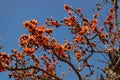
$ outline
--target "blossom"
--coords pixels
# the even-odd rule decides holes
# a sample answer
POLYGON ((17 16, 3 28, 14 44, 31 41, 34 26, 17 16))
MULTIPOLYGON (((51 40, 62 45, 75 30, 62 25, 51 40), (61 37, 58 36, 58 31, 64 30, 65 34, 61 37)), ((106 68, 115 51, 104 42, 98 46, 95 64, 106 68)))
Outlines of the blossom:
POLYGON ((64 18, 64 24, 67 26, 72 26, 76 21, 76 17, 72 16, 68 17, 70 18, 64 18))
POLYGON ((34 49, 29 47, 25 47, 23 50, 23 54, 25 54, 29 56, 34 55, 32 54, 36 51, 34 49))
POLYGON ((75 54, 77 59, 80 59, 82 57, 82 53, 80 52, 76 52, 75 54))
POLYGON ((77 35, 73 40, 73 42, 77 42, 78 43, 83 41, 83 38, 79 35, 77 35))
POLYGON ((68 11, 72 8, 66 4, 64 4, 64 8, 67 12, 68 11))

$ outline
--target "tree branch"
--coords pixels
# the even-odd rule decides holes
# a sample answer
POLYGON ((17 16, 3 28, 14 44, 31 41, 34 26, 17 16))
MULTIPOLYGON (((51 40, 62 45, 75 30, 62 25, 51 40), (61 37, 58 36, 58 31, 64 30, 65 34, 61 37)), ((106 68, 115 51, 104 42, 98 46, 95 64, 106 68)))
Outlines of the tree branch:
POLYGON ((60 57, 57 55, 56 56, 57 58, 62 61, 66 63, 71 67, 72 67, 72 68, 77 75, 79 79, 80 80, 82 80, 82 78, 80 74, 77 70, 72 63, 65 59, 60 57))
POLYGON ((118 8, 117 4, 117 0, 114 0, 114 5, 113 3, 114 7, 113 10, 114 8, 114 16, 113 14, 114 20, 114 32, 116 32, 116 35, 119 42, 119 48, 120 46, 120 41, 119 30, 118 26, 117 13, 117 6, 118 8))
POLYGON ((14 71, 19 70, 17 71, 21 70, 25 70, 34 69, 38 69, 38 70, 43 72, 51 76, 52 77, 53 77, 57 80, 63 80, 61 79, 57 76, 52 74, 45 70, 39 67, 35 66, 29 66, 22 68, 17 68, 9 67, 11 68, 2 66, 1 62, 0 64, 0 67, 7 70, 12 71, 14 71))

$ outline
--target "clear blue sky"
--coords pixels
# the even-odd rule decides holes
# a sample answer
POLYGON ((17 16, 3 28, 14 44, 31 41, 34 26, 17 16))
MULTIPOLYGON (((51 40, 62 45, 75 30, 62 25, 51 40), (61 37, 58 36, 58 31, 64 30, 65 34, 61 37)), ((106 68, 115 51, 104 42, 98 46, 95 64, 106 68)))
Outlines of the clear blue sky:
MULTIPOLYGON (((85 0, 0 0, 0 36, 2 39, 2 45, 5 47, 0 51, 6 51, 4 52, 10 53, 10 52, 12 48, 19 49, 19 47, 18 38, 19 38, 21 34, 27 33, 27 29, 26 31, 22 26, 23 22, 30 19, 34 19, 38 20, 39 25, 41 25, 45 23, 45 19, 51 17, 51 16, 55 19, 61 20, 62 19, 67 15, 66 11, 64 11, 63 7, 64 3, 66 3, 70 5, 74 8, 81 8, 83 9, 83 13, 85 13, 85 16, 91 18, 92 18, 92 8, 95 8, 95 3, 101 0, 89 0, 91 1, 85 0)), ((64 38, 66 38, 67 36, 68 39, 72 37, 66 33, 68 32, 63 31, 65 30, 63 29, 58 29, 57 33, 54 35, 56 39, 63 42, 64 38)), ((0 80, 10 80, 6 77, 7 73, 0 73, 0 80)))

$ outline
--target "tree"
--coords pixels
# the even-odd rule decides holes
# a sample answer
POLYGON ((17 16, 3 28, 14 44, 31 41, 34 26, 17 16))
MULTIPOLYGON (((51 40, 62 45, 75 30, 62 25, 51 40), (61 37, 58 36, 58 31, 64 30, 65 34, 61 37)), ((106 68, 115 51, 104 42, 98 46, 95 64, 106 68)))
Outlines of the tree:
POLYGON ((94 9, 95 14, 93 15, 93 19, 89 20, 84 16, 86 15, 82 13, 82 9, 80 8, 75 9, 68 5, 69 4, 64 4, 64 8, 67 12, 69 16, 70 17, 67 17, 62 20, 55 20, 52 18, 47 18, 46 20, 46 24, 39 26, 37 20, 33 19, 26 21, 23 23, 23 27, 27 29, 29 33, 30 34, 24 34, 19 38, 20 48, 21 46, 21 51, 16 50, 12 48, 12 54, 8 54, 4 52, 0 52, 0 72, 6 71, 10 71, 11 73, 7 75, 11 78, 12 77, 16 80, 62 80, 68 73, 73 72, 74 77, 75 76, 76 80, 92 79, 105 80, 103 79, 110 80, 119 80, 120 78, 120 67, 119 69, 120 63, 120 41, 119 30, 118 26, 119 26, 117 11, 119 9, 118 7, 117 0, 104 0, 104 4, 96 3, 96 9, 94 9), (58 30, 61 26, 68 28, 71 33, 74 37, 71 41, 66 40, 61 44, 53 37, 51 37, 52 33, 54 33, 54 28, 55 26, 58 30), (108 14, 104 20, 99 12, 103 9, 106 4, 112 5, 112 6, 109 11, 108 9, 108 14), (101 64, 105 63, 108 65, 101 69, 101 67, 96 67, 95 64, 91 64, 90 60, 94 60, 99 62, 103 62, 101 64), (93 57, 95 54, 99 55, 103 55, 106 60, 98 59, 95 60, 93 57), (67 66, 68 68, 64 67, 69 71, 65 72, 61 71, 62 76, 61 74, 57 72, 58 69, 62 67, 67 66), (91 76, 96 73, 96 69, 98 69, 102 71, 99 77, 95 77, 91 76), (84 73, 85 69, 86 70, 90 73, 84 73), (98 18, 102 19, 103 20, 99 20, 98 18), (81 74, 83 72, 85 75, 81 74))

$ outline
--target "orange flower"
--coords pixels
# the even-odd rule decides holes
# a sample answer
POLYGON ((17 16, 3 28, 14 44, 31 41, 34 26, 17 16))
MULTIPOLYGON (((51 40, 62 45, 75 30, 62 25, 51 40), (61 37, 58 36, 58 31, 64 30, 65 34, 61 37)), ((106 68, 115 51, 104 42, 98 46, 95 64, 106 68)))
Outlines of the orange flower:
POLYGON ((67 26, 72 26, 76 21, 76 17, 72 16, 68 18, 64 18, 64 24, 67 26))
POLYGON ((28 35, 27 34, 23 34, 20 38, 20 40, 27 40, 28 39, 28 35))
POLYGON ((85 31, 90 31, 90 27, 88 26, 82 26, 82 30, 85 31))
POLYGON ((44 53, 41 58, 42 60, 46 60, 47 58, 47 57, 44 53))
POLYGON ((79 8, 74 10, 76 10, 76 13, 79 13, 83 11, 81 10, 83 9, 79 8))
POLYGON ((50 21, 49 25, 52 26, 59 26, 59 23, 56 21, 50 21))
POLYGON ((73 46, 73 50, 76 50, 77 48, 77 44, 74 44, 73 46))
POLYGON ((43 34, 44 30, 37 28, 36 27, 35 34, 40 35, 38 34, 43 34))
POLYGON ((27 21, 23 23, 23 27, 25 28, 29 28, 28 27, 30 24, 31 23, 27 21))
POLYGON ((29 56, 33 54, 35 51, 33 48, 25 47, 23 50, 23 54, 25 54, 29 56))
POLYGON ((26 40, 22 40, 21 42, 20 40, 20 46, 25 46, 27 42, 26 40))
POLYGON ((21 46, 25 46, 26 42, 27 44, 28 35, 24 34, 20 37, 19 41, 21 46))
POLYGON ((47 28, 43 25, 38 27, 40 28, 39 29, 45 30, 47 28))
POLYGON ((55 49, 60 49, 61 46, 60 45, 58 42, 56 42, 55 47, 55 49))
POLYGON ((45 66, 46 64, 46 70, 50 70, 51 66, 50 68, 50 63, 46 61, 45 66))
POLYGON ((69 45, 61 45, 62 49, 65 51, 66 51, 70 50, 68 46, 69 45))
POLYGON ((83 41, 83 38, 79 35, 77 35, 73 41, 73 42, 77 42, 78 43, 83 41))
POLYGON ((38 23, 37 20, 33 19, 29 21, 31 22, 29 23, 31 23, 37 26, 38 23))
POLYGON ((35 34, 40 35, 44 33, 46 29, 46 27, 44 26, 40 26, 36 28, 35 29, 35 34))
POLYGON ((82 57, 82 53, 81 52, 77 52, 76 54, 76 58, 79 59, 82 57))
POLYGON ((97 18, 99 15, 99 13, 95 13, 93 16, 93 18, 97 18))
POLYGON ((66 4, 64 4, 64 8, 67 12, 68 11, 72 8, 66 4))
POLYGON ((34 28, 35 29, 37 27, 35 23, 33 25, 33 21, 31 20, 32 21, 27 21, 23 23, 23 27, 28 29, 29 32, 32 32, 34 28))
POLYGON ((113 17, 112 14, 108 14, 107 17, 107 21, 111 21, 113 17))
POLYGON ((36 25, 30 24, 29 25, 27 28, 29 32, 33 32, 33 30, 37 27, 35 26, 36 25))
POLYGON ((97 26, 98 20, 96 19, 92 20, 91 22, 92 26, 91 24, 92 30, 94 33, 97 32, 97 26))
POLYGON ((28 38, 29 37, 27 42, 31 42, 35 43, 36 42, 36 38, 32 35, 31 37, 29 34, 28 38))
POLYGON ((49 34, 53 32, 53 29, 52 28, 48 28, 44 31, 48 34, 49 34))
POLYGON ((50 36, 45 36, 43 41, 45 45, 46 44, 50 41, 50 36))
POLYGON ((99 20, 95 19, 90 22, 93 24, 97 24, 99 22, 97 21, 99 20))
POLYGON ((75 16, 71 16, 69 19, 71 20, 69 21, 76 22, 76 17, 75 16))

